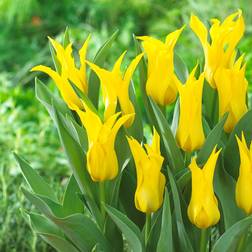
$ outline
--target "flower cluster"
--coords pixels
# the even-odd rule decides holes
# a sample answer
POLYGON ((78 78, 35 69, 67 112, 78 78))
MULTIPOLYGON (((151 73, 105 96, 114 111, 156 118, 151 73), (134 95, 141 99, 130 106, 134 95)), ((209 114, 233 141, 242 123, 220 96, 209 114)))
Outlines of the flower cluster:
MULTIPOLYGON (((136 110, 130 97, 129 89, 132 77, 137 67, 141 61, 147 60, 147 73, 145 91, 150 100, 162 108, 177 101, 179 105, 179 113, 178 126, 174 134, 177 144, 186 156, 190 155, 189 167, 191 174, 191 199, 187 210, 189 219, 194 225, 202 230, 218 223, 221 214, 218 205, 218 200, 215 194, 213 182, 215 170, 221 150, 214 147, 204 164, 198 164, 197 153, 205 143, 207 134, 203 126, 203 104, 202 100, 204 86, 208 85, 218 96, 219 116, 220 120, 227 114, 224 129, 227 134, 233 131, 235 126, 248 110, 247 101, 247 93, 248 85, 245 75, 244 55, 239 55, 237 51, 237 45, 244 33, 245 26, 241 10, 229 15, 222 23, 217 19, 211 19, 211 26, 209 30, 196 16, 192 15, 190 21, 190 27, 200 40, 204 52, 205 64, 202 73, 197 63, 183 84, 175 70, 174 60, 175 56, 174 48, 185 27, 185 26, 167 35, 164 42, 148 36, 140 36, 136 37, 141 43, 143 51, 133 59, 126 70, 122 74, 121 65, 126 53, 122 53, 115 63, 111 71, 103 68, 94 63, 86 60, 87 51, 90 35, 86 40, 79 51, 80 68, 73 59, 71 42, 65 47, 53 39, 49 39, 55 51, 59 69, 54 70, 45 66, 36 66, 31 71, 41 71, 49 75, 56 84, 63 98, 70 109, 77 114, 88 136, 88 149, 86 153, 86 165, 88 173, 93 181, 102 183, 117 178, 119 171, 117 154, 115 148, 115 142, 119 129, 124 126, 126 132, 129 132, 135 121, 136 110), (105 110, 102 116, 87 102, 89 87, 93 83, 88 83, 86 73, 87 66, 99 77, 102 94, 102 99, 105 106, 105 110), (79 97, 75 90, 74 86, 85 96, 86 100, 79 97)), ((160 146, 160 135, 164 133, 157 128, 153 127, 152 144, 142 144, 142 141, 131 136, 126 136, 136 169, 137 184, 135 192, 135 205, 138 210, 147 214, 155 212, 162 206, 165 187, 169 181, 163 170, 165 157, 160 146)), ((252 214, 252 146, 248 149, 244 135, 241 140, 237 137, 240 155, 240 171, 236 187, 236 204, 248 214, 252 214)))

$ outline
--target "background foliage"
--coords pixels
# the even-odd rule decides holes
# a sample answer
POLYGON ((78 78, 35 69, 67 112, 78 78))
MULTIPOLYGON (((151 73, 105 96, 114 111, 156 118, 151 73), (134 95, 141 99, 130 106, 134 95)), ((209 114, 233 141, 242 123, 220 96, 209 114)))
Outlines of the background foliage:
MULTIPOLYGON (((223 1, 211 0, 207 1, 201 0, 141 0, 137 1, 109 0, 77 0, 73 1, 69 0, 56 1, 50 0, 0 0, 0 123, 0 242, 0 251, 48 251, 52 250, 32 233, 23 219, 19 207, 23 197, 19 189, 22 179, 11 151, 18 152, 27 158, 33 167, 39 169, 39 173, 45 176, 55 189, 58 183, 58 192, 62 192, 65 184, 64 176, 68 173, 65 163, 65 158, 63 154, 54 128, 46 112, 34 97, 34 75, 28 72, 31 67, 39 63, 47 64, 51 63, 47 41, 47 35, 54 37, 60 36, 67 25, 70 29, 71 36, 77 41, 76 45, 80 46, 87 34, 92 32, 92 40, 90 48, 89 57, 93 56, 96 50, 117 27, 121 31, 107 63, 112 61, 124 50, 131 47, 129 54, 134 55, 135 51, 132 39, 132 33, 139 35, 147 34, 162 38, 168 33, 188 22, 191 12, 196 13, 201 19, 208 20, 213 17, 222 18, 239 8, 243 10, 246 23, 246 34, 239 47, 241 51, 246 53, 246 58, 248 62, 247 71, 247 77, 251 88, 252 78, 252 6, 249 0, 233 1, 223 1)), ((198 41, 189 28, 183 32, 176 50, 190 69, 202 55, 202 49, 198 41)), ((49 83, 50 88, 54 90, 54 85, 49 83)))

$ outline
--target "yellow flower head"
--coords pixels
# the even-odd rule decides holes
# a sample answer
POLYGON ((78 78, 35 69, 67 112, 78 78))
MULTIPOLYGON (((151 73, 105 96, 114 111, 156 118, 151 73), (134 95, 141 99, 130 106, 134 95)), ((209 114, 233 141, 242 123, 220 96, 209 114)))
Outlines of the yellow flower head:
POLYGON ((85 104, 84 105, 85 111, 80 110, 78 107, 74 107, 79 116, 86 130, 88 138, 88 144, 89 146, 87 154, 87 168, 90 175, 93 181, 102 181, 114 179, 118 173, 118 162, 114 146, 115 139, 118 131, 123 124, 134 116, 133 114, 129 114, 118 118, 121 113, 117 113, 108 118, 106 122, 102 124, 102 122, 98 115, 94 112, 85 104))
POLYGON ((138 210, 145 213, 149 213, 157 211, 161 207, 163 200, 163 196, 165 184, 165 176, 161 173, 161 169, 164 158, 160 155, 160 138, 155 128, 151 145, 145 144, 144 146, 146 150, 133 138, 128 138, 129 145, 134 159, 136 168, 137 176, 137 188, 135 194, 135 205, 138 210))
POLYGON ((240 163, 239 176, 236 185, 236 200, 238 207, 239 207, 244 210, 247 214, 252 214, 252 197, 251 199, 252 191, 252 143, 251 143, 249 148, 248 149, 247 144, 243 133, 242 131, 242 136, 241 140, 236 136, 240 154, 240 163))
POLYGON ((56 84, 63 98, 68 105, 70 109, 74 109, 70 104, 74 104, 79 107, 82 106, 81 102, 72 87, 70 82, 71 82, 84 93, 87 94, 88 87, 86 77, 86 65, 85 61, 88 43, 90 39, 90 35, 88 37, 79 51, 80 64, 80 68, 77 68, 74 59, 72 55, 72 45, 71 43, 64 48, 62 45, 55 40, 49 38, 50 41, 55 50, 57 59, 60 65, 60 73, 46 66, 40 65, 33 67, 31 71, 40 71, 45 73, 49 75, 53 80, 56 84))
POLYGON ((145 52, 146 52, 148 60, 148 70, 146 88, 146 93, 157 103, 162 106, 170 104, 176 99, 177 93, 177 84, 179 81, 174 71, 174 48, 179 37, 181 33, 185 26, 167 35, 165 43, 161 41, 148 36, 142 36, 136 37, 143 41, 142 44, 145 52))
MULTIPOLYGON (((135 70, 137 66, 143 55, 144 54, 140 54, 133 59, 123 76, 120 69, 122 61, 126 53, 126 50, 118 59, 114 65, 112 71, 106 70, 90 62, 87 63, 100 79, 101 83, 103 98, 105 105, 105 111, 104 118, 105 116, 105 121, 115 113, 118 100, 122 111, 123 115, 131 114, 135 112, 133 105, 129 97, 129 89, 130 81, 135 70)), ((134 121, 134 117, 130 117, 130 119, 124 123, 126 127, 130 127, 134 121)))
POLYGON ((208 40, 208 33, 207 29, 201 21, 195 15, 191 15, 190 26, 194 32, 198 37, 202 45, 204 51, 205 59, 205 71, 206 79, 213 88, 216 88, 216 83, 214 77, 216 70, 220 67, 228 68, 231 65, 235 56, 235 48, 238 43, 243 35, 244 34, 245 26, 241 10, 239 10, 232 14, 225 19, 222 23, 217 19, 211 19, 212 26, 209 31, 210 37, 210 43, 208 40))
POLYGON ((204 79, 204 73, 201 74, 198 80, 194 76, 197 69, 197 64, 196 67, 193 69, 184 85, 180 84, 179 83, 178 88, 180 99, 180 107, 179 124, 177 129, 176 138, 180 147, 185 151, 192 151, 198 149, 203 145, 205 138, 202 125, 202 95, 204 79))
POLYGON ((216 224, 220 218, 220 213, 218 207, 218 202, 216 198, 214 193, 213 182, 214 173, 216 164, 220 151, 220 150, 216 152, 216 147, 215 147, 206 163, 202 169, 198 167, 195 156, 193 159, 189 167, 191 171, 192 177, 192 188, 191 199, 187 211, 189 219, 193 224, 199 228, 204 229, 216 224))
POLYGON ((227 132, 231 132, 236 124, 240 119, 248 110, 246 103, 246 97, 247 93, 248 83, 245 77, 245 72, 246 64, 242 65, 244 54, 233 64, 233 66, 229 68, 223 68, 221 67, 217 70, 214 78, 218 92, 219 98, 219 114, 221 118, 227 111, 229 113, 227 120, 224 126, 224 130, 227 132))

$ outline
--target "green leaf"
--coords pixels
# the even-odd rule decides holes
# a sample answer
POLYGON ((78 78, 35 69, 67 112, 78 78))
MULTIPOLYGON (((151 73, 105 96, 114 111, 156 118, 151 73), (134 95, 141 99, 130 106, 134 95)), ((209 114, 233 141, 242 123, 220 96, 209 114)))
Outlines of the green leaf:
POLYGON ((58 251, 65 252, 73 251, 74 252, 79 252, 79 250, 75 247, 68 241, 65 239, 64 235, 61 231, 55 224, 45 217, 41 215, 33 213, 29 213, 28 215, 29 217, 31 226, 34 232, 41 236, 44 240, 58 251))
POLYGON ((238 221, 244 216, 243 212, 237 207, 235 200, 235 189, 236 183, 232 176, 226 172, 226 171, 223 167, 222 163, 220 161, 220 166, 219 164, 216 168, 214 181, 215 183, 215 191, 220 201, 221 206, 222 206, 224 222, 225 229, 229 228, 231 226, 238 221))
POLYGON ((72 243, 82 251, 90 251, 96 244, 100 244, 104 251, 108 252, 112 250, 111 249, 108 242, 100 230, 90 217, 78 213, 68 216, 64 217, 59 211, 57 203, 52 204, 49 200, 38 195, 33 194, 23 188, 21 188, 26 198, 32 202, 38 209, 56 225, 59 227, 72 242, 72 243))
POLYGON ((167 189, 165 189, 165 194, 163 206, 162 215, 162 220, 160 236, 157 246, 157 251, 162 252, 168 252, 166 251, 172 252, 173 250, 172 228, 172 220, 169 195, 167 189))
POLYGON ((223 132, 223 128, 228 116, 228 114, 225 114, 221 120, 219 122, 213 129, 209 134, 206 139, 204 144, 197 155, 197 162, 199 165, 203 165, 208 159, 215 146, 219 143, 223 132))
POLYGON ((36 194, 39 194, 47 197, 55 201, 56 202, 58 202, 58 200, 53 190, 49 185, 47 182, 45 182, 41 176, 37 174, 37 172, 22 158, 18 155, 14 153, 15 158, 18 163, 24 177, 31 188, 36 194))
POLYGON ((51 58, 52 57, 55 68, 58 73, 61 73, 61 66, 58 59, 56 55, 56 53, 50 41, 49 42, 49 49, 51 54, 51 58))
POLYGON ((70 43, 70 41, 69 30, 67 26, 64 33, 63 42, 63 47, 66 48, 70 43))
POLYGON ((189 74, 188 71, 187 67, 184 61, 175 53, 174 56, 174 64, 175 72, 182 83, 185 83, 187 79, 189 74))
POLYGON ((169 181, 170 181, 171 190, 173 198, 174 206, 174 211, 176 220, 178 236, 180 242, 178 246, 179 246, 181 251, 193 252, 192 244, 191 243, 185 228, 181 210, 180 196, 177 187, 176 183, 170 170, 168 166, 167 168, 169 181))
POLYGON ((224 157, 225 167, 228 172, 236 179, 238 177, 240 161, 239 152, 237 142, 235 136, 236 135, 241 138, 241 132, 243 131, 246 138, 248 144, 252 139, 252 123, 251 125, 252 119, 252 110, 249 110, 240 120, 235 127, 230 136, 224 152, 224 157))
MULTIPOLYGON (((94 64, 101 66, 104 62, 108 54, 109 50, 117 36, 119 31, 117 29, 111 36, 102 46, 98 51, 93 61, 94 64)), ((88 96, 92 102, 95 107, 98 108, 99 90, 99 80, 95 73, 92 71, 89 76, 89 80, 88 81, 89 85, 88 92, 88 96)))
POLYGON ((55 107, 54 108, 53 115, 55 119, 55 122, 57 127, 61 142, 63 146, 73 172, 75 178, 83 194, 87 194, 91 199, 94 197, 93 193, 97 191, 97 187, 96 185, 91 179, 87 171, 86 167, 85 158, 85 154, 78 143, 75 140, 71 135, 71 134, 64 123, 64 117, 57 111, 55 107))
MULTIPOLYGON (((155 124, 153 111, 149 101, 149 99, 146 93, 146 89, 147 73, 147 68, 145 60, 143 56, 138 65, 140 81, 140 88, 141 92, 140 93, 144 106, 147 117, 150 124, 153 125, 155 124)), ((137 54, 143 53, 139 42, 136 38, 134 34, 133 36, 134 40, 137 54)))
POLYGON ((121 231, 125 237, 125 238, 129 244, 133 252, 140 252, 144 251, 144 247, 143 238, 141 232, 137 226, 125 215, 123 214, 119 211, 114 208, 107 205, 106 205, 105 209, 110 217, 121 231))
POLYGON ((241 236, 247 233, 247 229, 252 225, 252 216, 250 216, 248 217, 243 219, 238 222, 237 222, 226 231, 217 241, 214 246, 212 250, 212 252, 235 252, 237 248, 241 236))
POLYGON ((65 115, 65 114, 69 114, 69 116, 72 116, 70 111, 64 101, 58 97, 55 97, 47 87, 44 83, 37 78, 35 78, 35 91, 37 99, 45 106, 53 120, 53 112, 52 103, 54 104, 58 111, 65 115))
POLYGON ((68 215, 70 215, 76 213, 83 213, 83 205, 78 195, 78 193, 82 193, 81 192, 77 183, 73 175, 71 175, 64 195, 63 206, 64 212, 68 215))
POLYGON ((163 139, 166 150, 168 154, 168 162, 171 166, 173 170, 176 170, 184 168, 184 161, 180 150, 176 142, 172 132, 168 123, 162 112, 161 112, 159 108, 155 103, 155 102, 150 99, 151 104, 158 123, 161 134, 162 139, 163 139))

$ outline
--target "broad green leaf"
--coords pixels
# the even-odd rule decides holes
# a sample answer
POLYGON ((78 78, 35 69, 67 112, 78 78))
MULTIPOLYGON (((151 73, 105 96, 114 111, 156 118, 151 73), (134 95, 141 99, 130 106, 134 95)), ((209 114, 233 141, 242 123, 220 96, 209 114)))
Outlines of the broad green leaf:
POLYGON ((125 237, 125 238, 129 244, 133 252, 140 252, 144 251, 143 237, 142 236, 141 232, 137 226, 125 215, 123 214, 119 211, 114 208, 107 205, 105 209, 110 217, 121 231, 125 237))
POLYGON ((222 206, 224 222, 225 229, 229 228, 231 226, 242 218, 244 215, 241 210, 237 207, 235 200, 235 187, 236 183, 232 176, 226 172, 221 162, 218 162, 221 164, 216 166, 215 172, 215 176, 214 180, 215 184, 215 191, 220 201, 221 206, 222 206))
POLYGON ((240 120, 235 127, 230 136, 224 152, 224 158, 225 168, 229 174, 230 173, 235 179, 238 177, 240 161, 239 152, 237 142, 235 136, 241 137, 241 132, 243 131, 247 141, 248 145, 252 139, 252 110, 249 110, 240 120))
POLYGON ((41 176, 22 158, 18 155, 14 153, 15 158, 17 161, 24 177, 29 185, 33 191, 37 194, 43 195, 55 201, 56 202, 58 202, 58 200, 53 190, 49 185, 47 182, 45 182, 41 176))
POLYGON ((82 214, 77 213, 69 216, 63 217, 61 213, 59 213, 56 203, 51 202, 46 198, 44 198, 38 195, 33 194, 23 188, 21 188, 26 198, 37 207, 39 211, 40 211, 62 230, 65 234, 80 251, 90 251, 96 244, 100 244, 103 250, 107 252, 111 251, 109 244, 105 237, 103 235, 101 231, 97 226, 91 219, 91 218, 82 214))
POLYGON ((219 122, 213 129, 209 134, 206 139, 204 144, 197 155, 197 163, 203 165, 208 159, 215 146, 219 144, 223 132, 223 128, 228 116, 228 114, 225 114, 221 120, 219 122))
POLYGON ((175 53, 174 58, 174 64, 175 72, 182 83, 185 83, 189 74, 186 65, 182 59, 175 53))
MULTIPOLYGON (((117 36, 119 31, 117 29, 111 36, 103 45, 98 51, 93 61, 93 63, 98 65, 101 66, 104 62, 108 54, 109 50, 117 36)), ((98 108, 99 90, 99 80, 95 73, 92 71, 91 71, 88 82, 89 84, 88 92, 88 96, 92 102, 95 107, 98 108)))
POLYGON ((171 127, 172 132, 174 136, 175 136, 177 129, 179 121, 179 114, 180 104, 179 99, 177 99, 174 109, 173 113, 173 117, 171 127))
POLYGON ((212 250, 212 252, 235 252, 237 248, 241 236, 247 233, 247 229, 252 225, 252 216, 249 216, 237 222, 228 229, 217 241, 214 246, 212 250))
POLYGON ((68 215, 70 215, 76 213, 83 213, 83 205, 78 195, 80 193, 81 193, 78 185, 73 175, 71 175, 65 192, 63 202, 63 206, 64 212, 68 215))
POLYGON ((53 111, 52 107, 52 103, 54 104, 58 111, 59 111, 63 114, 69 114, 71 117, 71 113, 64 101, 58 97, 55 97, 44 83, 37 78, 35 78, 35 91, 37 99, 45 106, 49 113, 52 118, 53 118, 52 111, 53 111))
POLYGON ((180 247, 180 251, 194 252, 193 251, 192 245, 191 243, 188 235, 185 228, 181 210, 180 196, 178 190, 176 183, 170 170, 168 166, 167 168, 169 181, 170 182, 171 190, 173 198, 174 206, 174 210, 176 221, 178 236, 180 243, 177 245, 180 247))
POLYGON ((173 247, 172 228, 172 220, 170 203, 169 194, 166 188, 165 193, 165 195, 163 205, 162 216, 162 220, 160 236, 157 247, 157 251, 162 252, 167 252, 167 251, 171 252, 173 251, 173 247))
POLYGON ((93 194, 96 190, 96 185, 91 179, 88 173, 86 168, 85 157, 84 151, 82 150, 80 146, 71 135, 68 130, 66 126, 64 124, 64 119, 63 115, 58 112, 54 106, 53 116, 54 114, 55 122, 57 127, 61 142, 63 146, 73 172, 75 178, 80 188, 82 193, 87 194, 91 199, 95 196, 93 194))
POLYGON ((34 232, 41 236, 44 240, 58 251, 63 252, 67 252, 71 251, 75 252, 79 252, 79 250, 72 244, 67 240, 65 238, 63 233, 55 224, 45 217, 41 215, 33 213, 29 213, 28 215, 29 217, 31 226, 34 232))
POLYGON ((168 162, 171 166, 173 170, 176 170, 184 168, 184 161, 180 150, 176 142, 172 132, 168 123, 162 112, 160 110, 158 106, 150 99, 151 104, 158 123, 161 134, 162 139, 163 139, 166 150, 168 154, 168 162))

